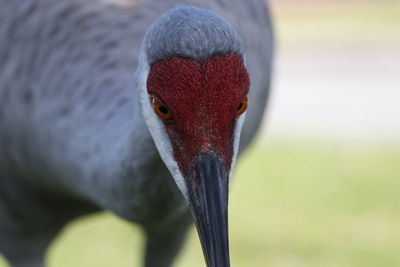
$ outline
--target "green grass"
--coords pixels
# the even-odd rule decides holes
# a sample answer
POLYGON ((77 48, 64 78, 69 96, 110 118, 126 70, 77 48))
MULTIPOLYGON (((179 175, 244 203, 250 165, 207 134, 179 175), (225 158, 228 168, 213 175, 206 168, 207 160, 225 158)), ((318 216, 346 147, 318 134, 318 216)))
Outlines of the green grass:
MULTIPOLYGON (((272 142, 267 146, 259 144, 251 148, 242 159, 237 169, 231 191, 230 208, 230 230, 232 265, 238 267, 261 266, 286 267, 318 266, 325 267, 400 267, 400 258, 398 254, 400 246, 400 215, 399 211, 400 199, 400 145, 380 145, 353 147, 323 143, 315 144, 306 141, 272 142)), ((142 249, 142 237, 140 229, 116 218, 110 214, 102 214, 81 219, 70 225, 50 249, 47 259, 50 267, 79 267, 140 266, 142 249)), ((177 263, 177 267, 204 267, 201 251, 195 231, 193 229, 188 243, 177 263)), ((0 262, 1 267, 8 266, 0 262)))

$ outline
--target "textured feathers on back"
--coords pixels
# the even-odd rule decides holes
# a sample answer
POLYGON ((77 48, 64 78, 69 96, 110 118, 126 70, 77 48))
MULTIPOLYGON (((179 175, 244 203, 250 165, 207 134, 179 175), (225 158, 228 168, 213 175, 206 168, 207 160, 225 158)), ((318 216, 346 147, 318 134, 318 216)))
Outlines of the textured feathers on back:
MULTIPOLYGON (((146 29, 165 11, 179 3, 195 4, 209 8, 232 22, 235 28, 214 13, 201 8, 182 6, 174 9, 162 16, 150 29, 147 35, 144 48, 150 62, 173 56, 186 57, 199 60, 218 54, 231 53, 243 55, 244 45, 235 29, 239 32, 246 42, 246 59, 251 79, 250 104, 241 140, 245 144, 251 139, 259 125, 268 90, 270 53, 270 27, 263 0, 248 0, 244 6, 240 0, 207 1, 193 0, 144 1, 143 5, 130 9, 113 8, 96 0, 0 0, 0 165, 16 171, 26 173, 26 178, 43 187, 53 184, 94 200, 102 206, 119 213, 129 213, 124 217, 132 217, 139 212, 126 204, 136 202, 131 196, 140 194, 139 177, 148 172, 147 164, 149 158, 156 158, 160 168, 165 168, 158 155, 139 110, 139 100, 134 78, 140 47, 146 29), (138 192, 132 193, 133 177, 138 192), (243 22, 234 19, 243 16, 243 22), (118 201, 113 197, 118 191, 118 201)), ((150 175, 153 186, 156 179, 150 175)))

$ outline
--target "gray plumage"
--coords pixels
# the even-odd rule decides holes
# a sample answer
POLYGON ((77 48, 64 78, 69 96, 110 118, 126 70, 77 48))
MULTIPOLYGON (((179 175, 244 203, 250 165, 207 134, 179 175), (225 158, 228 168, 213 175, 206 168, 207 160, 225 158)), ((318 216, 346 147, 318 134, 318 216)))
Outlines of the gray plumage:
POLYGON ((156 61, 176 56, 190 58, 200 61, 204 60, 214 55, 232 53, 242 55, 244 51, 244 45, 242 40, 232 26, 225 20, 211 12, 200 8, 186 7, 181 7, 172 10, 161 16, 159 20, 149 28, 146 37, 145 50, 150 64, 156 61))
POLYGON ((147 29, 164 13, 179 4, 193 5, 206 8, 225 18, 229 23, 210 12, 195 8, 182 8, 167 16, 163 25, 155 24, 147 34, 146 51, 150 63, 173 55, 201 60, 213 55, 228 52, 243 54, 243 45, 239 36, 244 40, 246 66, 251 76, 250 103, 242 133, 240 150, 245 148, 257 131, 264 111, 269 89, 272 51, 272 31, 268 13, 263 0, 230 0, 176 1, 149 0, 132 7, 120 7, 92 0, 0 0, 0 250, 14 266, 42 266, 45 249, 66 223, 79 216, 106 209, 143 226, 148 236, 145 267, 169 267, 182 244, 191 219, 187 206, 159 155, 141 114, 135 76, 141 44, 147 29), (170 32, 159 31, 168 28, 170 32))

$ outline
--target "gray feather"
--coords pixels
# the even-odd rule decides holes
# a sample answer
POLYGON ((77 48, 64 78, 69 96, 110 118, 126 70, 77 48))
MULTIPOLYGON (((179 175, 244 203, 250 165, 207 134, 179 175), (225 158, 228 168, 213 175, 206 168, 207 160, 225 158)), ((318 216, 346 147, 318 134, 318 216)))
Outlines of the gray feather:
POLYGON ((230 24, 219 16, 208 10, 191 6, 181 6, 171 10, 160 17, 155 24, 151 26, 146 34, 144 43, 149 63, 151 64, 156 61, 172 57, 181 57, 190 58, 200 61, 204 60, 215 55, 232 53, 242 55, 244 51, 244 46, 243 42, 238 34, 230 24))

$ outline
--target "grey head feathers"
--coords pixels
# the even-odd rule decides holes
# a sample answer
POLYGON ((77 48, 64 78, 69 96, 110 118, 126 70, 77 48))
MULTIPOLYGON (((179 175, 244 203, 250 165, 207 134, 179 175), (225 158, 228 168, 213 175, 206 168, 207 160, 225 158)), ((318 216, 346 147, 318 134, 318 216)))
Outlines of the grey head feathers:
POLYGON ((144 48, 147 55, 149 65, 157 61, 172 57, 179 57, 190 58, 199 61, 204 60, 215 55, 231 53, 242 55, 244 51, 244 44, 241 38, 231 24, 221 17, 210 11, 205 9, 192 6, 181 6, 172 9, 159 18, 147 31, 144 41, 144 48))

